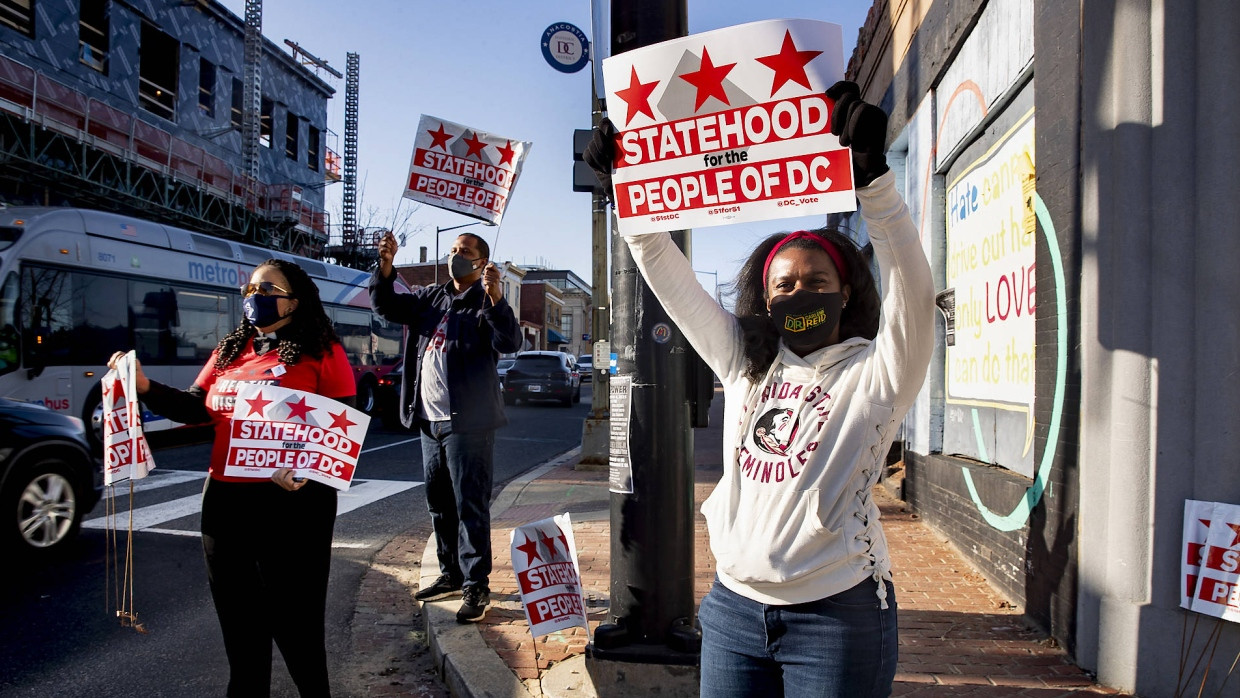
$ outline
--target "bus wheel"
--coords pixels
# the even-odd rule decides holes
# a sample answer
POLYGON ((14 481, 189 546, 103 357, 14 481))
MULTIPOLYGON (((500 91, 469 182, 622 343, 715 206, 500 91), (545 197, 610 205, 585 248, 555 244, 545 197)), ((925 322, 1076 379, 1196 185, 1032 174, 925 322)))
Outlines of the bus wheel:
POLYGON ((102 457, 103 451, 104 409, 102 398, 101 387, 97 384, 92 389, 88 395, 83 407, 82 418, 85 424, 87 441, 91 448, 92 454, 96 457, 102 457))
POLYGON ((368 378, 362 381, 357 387, 356 404, 356 408, 364 412, 369 415, 373 415, 377 406, 377 390, 375 382, 372 379, 368 378))

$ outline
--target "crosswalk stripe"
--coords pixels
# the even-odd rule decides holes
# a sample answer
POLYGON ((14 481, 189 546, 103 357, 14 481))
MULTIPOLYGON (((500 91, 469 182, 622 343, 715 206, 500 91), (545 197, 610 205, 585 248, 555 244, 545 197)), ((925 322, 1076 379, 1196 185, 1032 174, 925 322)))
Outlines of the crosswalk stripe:
MULTIPOLYGON (((156 528, 170 521, 199 513, 201 509, 201 494, 188 496, 148 506, 139 506, 133 512, 133 530, 192 536, 200 535, 198 531, 156 528)), ((420 482, 375 480, 362 480, 352 484, 348 491, 339 493, 337 503, 337 516, 424 484, 420 482)), ((108 525, 107 515, 99 515, 85 520, 82 525, 85 529, 106 529, 108 525)), ((117 529, 126 530, 130 528, 129 510, 119 511, 119 502, 115 522, 117 529)))
MULTIPOLYGON (((148 506, 140 506, 133 510, 132 525, 133 530, 143 530, 171 520, 198 513, 200 509, 201 495, 197 494, 148 506)), ((130 511, 121 509, 122 503, 118 501, 115 522, 117 529, 126 530, 130 528, 130 511)), ((84 529, 106 529, 109 518, 105 515, 85 520, 82 525, 84 529)))
MULTIPOLYGON (((157 469, 152 471, 144 478, 133 481, 133 492, 141 492, 203 479, 208 475, 205 471, 186 471, 157 469)), ((117 496, 128 493, 130 486, 128 480, 115 485, 117 496)))

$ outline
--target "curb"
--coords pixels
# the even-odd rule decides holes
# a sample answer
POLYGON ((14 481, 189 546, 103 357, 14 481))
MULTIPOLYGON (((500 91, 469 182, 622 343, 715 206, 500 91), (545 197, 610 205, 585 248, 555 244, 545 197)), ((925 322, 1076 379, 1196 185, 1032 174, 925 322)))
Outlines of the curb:
MULTIPOLYGON (((495 651, 486 645, 476 624, 461 624, 456 622, 455 609, 460 600, 456 597, 437 601, 421 603, 428 641, 434 662, 450 693, 459 698, 491 697, 532 698, 532 694, 495 651)), ((512 506, 526 486, 551 470, 579 457, 581 448, 577 447, 558 455, 509 482, 490 506, 493 519, 512 506)), ((420 586, 433 583, 440 571, 435 551, 434 533, 427 540, 422 554, 420 586)))

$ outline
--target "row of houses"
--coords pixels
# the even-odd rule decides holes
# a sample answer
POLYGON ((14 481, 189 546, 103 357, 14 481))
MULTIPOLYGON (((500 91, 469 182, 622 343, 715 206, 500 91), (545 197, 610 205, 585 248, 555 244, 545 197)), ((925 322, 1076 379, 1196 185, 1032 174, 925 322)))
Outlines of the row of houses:
MULTIPOLYGON (((517 265, 511 262, 496 263, 500 270, 504 296, 517 312, 525 338, 524 350, 560 350, 577 356, 591 353, 593 337, 591 323, 591 286, 572 271, 517 265)), ((442 283, 450 278, 445 257, 437 263, 426 261, 395 267, 401 279, 412 288, 442 283)))

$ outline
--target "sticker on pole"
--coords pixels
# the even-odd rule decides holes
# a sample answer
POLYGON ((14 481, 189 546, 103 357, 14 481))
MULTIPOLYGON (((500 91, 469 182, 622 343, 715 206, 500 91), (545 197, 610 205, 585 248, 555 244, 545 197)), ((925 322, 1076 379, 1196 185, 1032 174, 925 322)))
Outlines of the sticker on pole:
POLYGON ((566 73, 574 73, 580 71, 589 61, 589 43, 584 33, 573 24, 560 22, 550 26, 543 32, 541 44, 542 53, 547 63, 557 70, 566 73))
POLYGON ((613 199, 623 235, 627 235, 856 210, 850 150, 841 146, 829 127, 833 103, 823 93, 844 75, 842 28, 836 24, 807 20, 768 20, 702 33, 629 51, 602 61, 609 116, 617 129, 613 199))
POLYGON ((144 434, 136 386, 136 352, 131 350, 117 361, 116 368, 108 371, 101 380, 103 410, 104 486, 110 486, 125 480, 145 478, 148 473, 156 467, 144 434))
POLYGON ((237 388, 224 475, 236 477, 268 479, 279 469, 292 468, 295 476, 322 483, 342 491, 349 489, 370 419, 365 413, 317 394, 268 385, 246 383, 237 388))
POLYGON ((499 225, 532 143, 493 135, 480 130, 422 114, 415 138, 404 197, 420 202, 480 219, 492 225, 499 225))
POLYGON ((513 571, 518 581, 522 604, 533 638, 571 627, 582 626, 589 630, 585 602, 580 580, 578 559, 569 514, 563 514, 518 527, 512 531, 510 544, 513 571))

